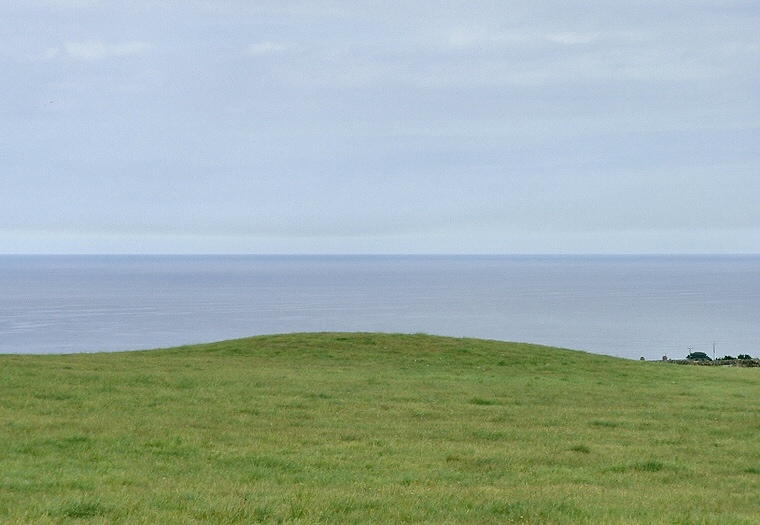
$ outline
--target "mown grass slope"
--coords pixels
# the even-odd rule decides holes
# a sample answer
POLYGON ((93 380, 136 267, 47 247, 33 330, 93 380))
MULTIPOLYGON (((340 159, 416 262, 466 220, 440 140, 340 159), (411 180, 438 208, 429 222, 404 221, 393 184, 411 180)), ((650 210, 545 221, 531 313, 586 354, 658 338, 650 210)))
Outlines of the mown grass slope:
POLYGON ((52 356, 0 356, 0 523, 23 524, 359 523, 702 524, 760 524, 760 377, 758 369, 687 367, 632 361, 532 345, 414 335, 324 333, 269 336, 156 351, 52 356))

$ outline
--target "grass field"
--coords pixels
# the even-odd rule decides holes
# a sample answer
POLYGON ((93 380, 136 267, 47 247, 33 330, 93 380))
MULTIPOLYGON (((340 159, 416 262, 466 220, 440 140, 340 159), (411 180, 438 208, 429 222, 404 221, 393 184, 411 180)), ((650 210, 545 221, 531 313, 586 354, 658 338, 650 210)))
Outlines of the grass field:
POLYGON ((759 524, 760 516, 760 368, 692 367, 626 360, 531 345, 413 335, 325 333, 260 337, 157 351, 53 356, 0 356, 0 523, 17 524, 367 523, 682 524, 759 524))

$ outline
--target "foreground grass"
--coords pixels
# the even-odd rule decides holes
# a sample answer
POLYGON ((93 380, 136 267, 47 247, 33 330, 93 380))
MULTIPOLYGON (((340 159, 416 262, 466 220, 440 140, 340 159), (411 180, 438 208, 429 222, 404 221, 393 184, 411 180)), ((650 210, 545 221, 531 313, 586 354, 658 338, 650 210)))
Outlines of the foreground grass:
POLYGON ((760 377, 757 369, 685 367, 625 360, 529 345, 415 335, 351 334, 297 334, 262 337, 158 351, 60 356, 0 356, 0 522, 13 524, 108 523, 138 524, 241 523, 327 523, 726 524, 760 524, 760 377))

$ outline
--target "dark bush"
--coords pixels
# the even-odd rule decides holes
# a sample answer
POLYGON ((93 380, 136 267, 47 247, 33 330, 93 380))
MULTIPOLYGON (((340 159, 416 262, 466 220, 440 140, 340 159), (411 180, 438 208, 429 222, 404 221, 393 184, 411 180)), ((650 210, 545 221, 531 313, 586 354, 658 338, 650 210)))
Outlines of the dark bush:
POLYGON ((712 360, 706 353, 702 352, 693 352, 688 355, 686 359, 691 360, 701 360, 712 361, 712 360))
POLYGON ((738 359, 743 360, 750 360, 753 358, 748 354, 739 354, 738 357, 738 359))
POLYGON ((725 357, 720 358, 720 360, 734 360, 735 358, 729 355, 723 356, 725 357))

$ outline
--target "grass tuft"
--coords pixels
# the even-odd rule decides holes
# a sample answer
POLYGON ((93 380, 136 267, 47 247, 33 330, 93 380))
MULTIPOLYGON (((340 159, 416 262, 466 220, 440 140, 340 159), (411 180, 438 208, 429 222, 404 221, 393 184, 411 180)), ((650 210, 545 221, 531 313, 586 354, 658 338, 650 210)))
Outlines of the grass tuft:
POLYGON ((487 399, 480 397, 474 397, 470 399, 470 403, 474 405, 486 406, 490 406, 498 404, 496 403, 498 402, 488 399, 487 399))
POLYGON ((616 428, 620 426, 620 424, 616 422, 603 420, 595 420, 590 422, 591 426, 601 428, 616 428))
POLYGON ((87 519, 95 517, 106 516, 108 512, 105 506, 99 500, 77 500, 68 502, 55 511, 51 512, 49 515, 75 519, 87 519))
POLYGON ((610 469, 615 472, 646 472, 651 473, 660 472, 669 468, 666 464, 659 461, 650 460, 648 461, 635 462, 616 466, 610 469))

